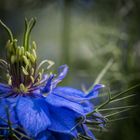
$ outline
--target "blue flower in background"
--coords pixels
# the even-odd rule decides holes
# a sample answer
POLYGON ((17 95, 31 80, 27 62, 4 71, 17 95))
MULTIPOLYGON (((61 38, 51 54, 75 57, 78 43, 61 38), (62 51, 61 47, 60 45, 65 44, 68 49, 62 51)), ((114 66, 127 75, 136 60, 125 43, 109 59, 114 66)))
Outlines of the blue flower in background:
POLYGON ((44 69, 41 69, 41 66, 46 62, 50 65, 46 68, 48 69, 52 65, 52 61, 46 60, 46 61, 42 61, 38 67, 36 65, 37 60, 36 51, 36 45, 34 41, 30 47, 29 42, 30 31, 35 23, 35 19, 32 19, 28 22, 26 19, 25 22, 26 29, 25 31, 23 47, 18 47, 17 43, 8 27, 1 22, 11 37, 6 46, 7 50, 7 61, 1 59, 0 63, 5 69, 6 67, 7 82, 6 84, 0 83, 0 127, 2 128, 0 131, 0 135, 2 135, 7 139, 13 137, 19 137, 24 140, 28 139, 43 140, 66 140, 79 139, 81 138, 94 140, 95 138, 92 132, 88 128, 87 124, 97 125, 103 128, 105 121, 101 114, 97 113, 92 113, 94 110, 94 106, 91 101, 91 99, 98 97, 99 90, 105 86, 100 84, 95 85, 93 89, 87 94, 79 90, 68 87, 60 87, 56 85, 61 82, 66 75, 68 71, 67 65, 62 65, 58 70, 58 75, 52 74, 53 73, 44 74, 44 69), (93 115, 88 116, 89 112, 93 115))

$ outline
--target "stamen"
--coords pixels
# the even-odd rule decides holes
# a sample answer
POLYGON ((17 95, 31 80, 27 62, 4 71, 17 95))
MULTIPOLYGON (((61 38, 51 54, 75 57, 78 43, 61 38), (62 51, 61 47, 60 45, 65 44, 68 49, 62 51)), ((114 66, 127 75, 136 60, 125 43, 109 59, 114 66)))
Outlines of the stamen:
POLYGON ((32 49, 36 50, 37 46, 36 47, 36 42, 34 40, 32 43, 32 49))
POLYGON ((24 93, 26 93, 28 90, 24 85, 22 82, 20 85, 20 91, 24 93))
POLYGON ((25 53, 24 47, 22 45, 20 49, 21 49, 21 55, 24 55, 25 53))
POLYGON ((34 71, 35 72, 34 68, 31 68, 31 75, 34 75, 34 71))
POLYGON ((33 84, 35 80, 33 77, 34 76, 30 76, 30 78, 32 82, 33 84))
POLYGON ((22 66, 22 68, 21 66, 23 74, 27 76, 28 74, 29 76, 29 74, 26 69, 22 66))
POLYGON ((0 63, 7 66, 8 64, 5 60, 1 59, 0 58, 0 63))
POLYGON ((35 59, 37 58, 37 55, 35 49, 32 49, 32 52, 35 59))
POLYGON ((51 68, 54 64, 54 62, 50 60, 46 60, 48 59, 44 60, 39 64, 38 68, 37 66, 37 70, 38 72, 40 68, 46 63, 48 63, 48 65, 47 69, 51 68))
POLYGON ((17 56, 13 55, 11 57, 11 62, 13 65, 16 61, 16 57, 17 56))

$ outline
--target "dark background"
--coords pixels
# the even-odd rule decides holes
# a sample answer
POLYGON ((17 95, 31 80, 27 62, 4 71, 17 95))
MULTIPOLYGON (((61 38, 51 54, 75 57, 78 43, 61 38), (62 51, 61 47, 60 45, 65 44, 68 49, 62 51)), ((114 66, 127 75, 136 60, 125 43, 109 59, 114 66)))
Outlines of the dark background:
MULTIPOLYGON (((37 17, 37 23, 32 33, 32 40, 36 40, 38 47, 38 55, 40 60, 49 59, 55 61, 55 70, 60 65, 65 63, 69 65, 70 69, 68 76, 63 82, 62 85, 68 85, 79 89, 84 86, 87 90, 91 86, 99 73, 106 65, 108 61, 112 58, 114 59, 114 63, 100 82, 110 87, 112 93, 126 89, 140 82, 140 0, 0 0, 0 18, 5 24, 9 26, 21 44, 24 27, 24 18, 37 17)), ((139 139, 140 115, 139 106, 135 109, 129 111, 127 115, 132 117, 128 119, 114 122, 106 132, 97 133, 97 138, 104 140, 134 140, 139 139)), ((3 50, 8 37, 4 30, 0 27, 0 54, 1 58, 4 58, 5 51, 3 50)), ((124 100, 125 104, 139 104, 140 96, 138 87, 133 93, 136 93, 136 96, 128 100, 124 100)))

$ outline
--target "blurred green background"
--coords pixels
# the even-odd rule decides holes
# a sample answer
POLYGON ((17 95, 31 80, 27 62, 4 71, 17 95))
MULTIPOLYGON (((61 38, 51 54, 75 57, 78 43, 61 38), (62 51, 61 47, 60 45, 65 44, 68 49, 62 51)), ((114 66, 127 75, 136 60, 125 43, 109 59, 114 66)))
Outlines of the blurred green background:
MULTIPOLYGON (((38 46, 38 53, 40 61, 44 59, 49 59, 55 61, 54 69, 57 69, 59 65, 66 64, 69 66, 69 73, 65 80, 62 83, 62 85, 68 85, 80 89, 83 87, 87 89, 91 86, 99 73, 106 65, 112 57, 115 61, 101 81, 104 84, 110 87, 112 93, 126 89, 131 86, 140 83, 140 15, 140 0, 0 0, 0 19, 10 27, 16 37, 18 37, 19 42, 21 42, 24 29, 24 18, 37 17, 37 23, 32 33, 32 40, 35 40, 38 46)), ((108 131, 101 133, 97 133, 98 138, 104 140, 134 140, 139 139, 140 125, 140 113, 139 109, 129 111, 128 115, 132 116, 131 118, 113 123, 111 127, 108 131)), ((4 57, 5 52, 4 47, 8 37, 4 30, 0 27, 0 56, 4 57)), ((140 96, 139 89, 132 92, 137 94, 133 99, 124 101, 128 104, 139 104, 140 96)))

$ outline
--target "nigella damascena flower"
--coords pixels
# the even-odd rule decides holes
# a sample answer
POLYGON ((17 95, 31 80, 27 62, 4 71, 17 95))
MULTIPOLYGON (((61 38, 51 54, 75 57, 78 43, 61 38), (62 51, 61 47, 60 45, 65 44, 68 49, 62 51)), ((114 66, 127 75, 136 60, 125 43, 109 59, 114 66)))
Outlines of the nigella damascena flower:
POLYGON ((29 42, 30 33, 35 23, 35 19, 31 19, 29 22, 25 19, 25 30, 23 42, 22 46, 17 46, 17 40, 13 38, 12 33, 8 27, 2 22, 1 23, 10 35, 10 39, 7 43, 6 48, 7 49, 6 60, 0 59, 2 68, 6 71, 7 83, 0 83, 0 134, 7 139, 19 137, 24 139, 47 140, 68 140, 84 138, 87 139, 95 139, 95 138, 91 131, 88 129, 87 124, 98 125, 102 127, 105 123, 103 118, 101 114, 96 113, 92 113, 94 110, 94 106, 90 100, 97 97, 100 88, 105 87, 100 84, 94 86, 94 88, 87 94, 79 90, 68 87, 59 87, 57 84, 63 80, 66 75, 68 71, 67 65, 60 66, 58 70, 58 74, 51 74, 53 73, 44 74, 44 70, 42 69, 42 65, 47 62, 49 64, 47 68, 48 69, 53 65, 53 61, 46 60, 42 61, 37 67, 36 45, 34 41, 31 46, 29 42), (19 135, 22 134, 22 137, 19 135))

